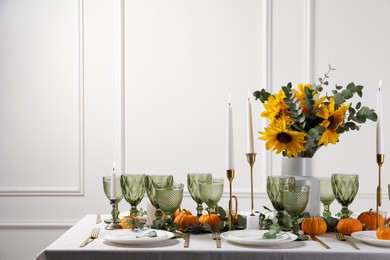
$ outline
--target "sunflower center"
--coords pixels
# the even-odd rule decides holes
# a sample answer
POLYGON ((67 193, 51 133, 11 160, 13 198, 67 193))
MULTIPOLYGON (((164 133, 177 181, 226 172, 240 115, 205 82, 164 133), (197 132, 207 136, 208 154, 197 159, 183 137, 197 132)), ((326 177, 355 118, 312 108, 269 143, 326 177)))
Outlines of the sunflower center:
POLYGON ((329 117, 328 120, 330 123, 328 127, 328 128, 335 129, 337 127, 337 123, 333 115, 329 117))
POLYGON ((281 132, 277 134, 276 139, 281 143, 290 143, 292 140, 292 136, 290 134, 283 132, 281 132))

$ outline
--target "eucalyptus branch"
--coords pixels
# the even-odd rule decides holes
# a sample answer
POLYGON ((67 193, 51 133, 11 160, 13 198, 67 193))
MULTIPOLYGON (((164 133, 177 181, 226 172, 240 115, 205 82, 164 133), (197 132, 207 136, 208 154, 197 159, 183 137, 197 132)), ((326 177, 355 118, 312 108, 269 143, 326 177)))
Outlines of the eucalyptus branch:
POLYGON ((320 83, 317 88, 322 88, 324 83, 325 86, 326 85, 328 85, 328 81, 327 80, 329 77, 329 75, 332 70, 337 70, 334 68, 332 68, 330 64, 328 64, 329 68, 329 71, 328 69, 327 73, 324 74, 324 78, 322 79, 323 78, 319 78, 320 83))

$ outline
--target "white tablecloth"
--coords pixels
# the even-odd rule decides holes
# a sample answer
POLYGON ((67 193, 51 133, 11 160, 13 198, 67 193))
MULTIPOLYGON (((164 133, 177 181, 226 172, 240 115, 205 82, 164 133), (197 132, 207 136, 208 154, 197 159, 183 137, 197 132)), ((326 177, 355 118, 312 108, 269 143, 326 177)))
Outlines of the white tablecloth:
MULTIPOLYGON (((323 247, 316 241, 295 241, 291 243, 275 246, 261 247, 241 246, 222 239, 222 248, 217 249, 211 234, 191 235, 190 244, 189 248, 183 248, 183 239, 171 239, 157 244, 146 246, 124 246, 111 243, 98 238, 83 248, 78 247, 81 243, 90 233, 93 227, 100 226, 102 232, 106 225, 103 223, 96 225, 95 223, 96 215, 87 215, 38 255, 36 260, 86 260, 90 259, 97 260, 101 259, 108 260, 133 259, 142 260, 146 259, 155 260, 184 260, 191 259, 204 260, 219 259, 223 260, 276 259, 294 259, 301 260, 326 259, 339 260, 354 259, 352 260, 369 259, 378 260, 383 259, 390 260, 390 248, 373 246, 349 237, 352 240, 362 249, 360 250, 355 250, 346 242, 338 241, 332 233, 317 236, 332 248, 328 250, 323 247)), ((102 218, 108 218, 108 214, 102 218)))

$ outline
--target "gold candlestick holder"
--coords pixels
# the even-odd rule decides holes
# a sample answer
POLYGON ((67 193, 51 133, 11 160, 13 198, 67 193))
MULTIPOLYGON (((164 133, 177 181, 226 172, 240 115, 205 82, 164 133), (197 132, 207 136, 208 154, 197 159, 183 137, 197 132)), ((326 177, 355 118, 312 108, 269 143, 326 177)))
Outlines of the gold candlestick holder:
POLYGON ((234 218, 235 214, 233 212, 232 204, 232 200, 235 199, 236 204, 236 211, 237 213, 238 205, 238 200, 236 196, 232 194, 232 182, 234 178, 235 174, 234 168, 230 170, 226 170, 227 174, 227 177, 229 181, 230 196, 229 197, 229 205, 228 224, 228 230, 232 230, 234 226, 234 218))
POLYGON ((376 229, 378 228, 379 222, 379 209, 381 205, 382 201, 382 197, 381 182, 381 168, 384 162, 384 154, 377 154, 376 159, 378 166, 379 170, 378 179, 378 184, 377 191, 376 196, 377 194, 376 203, 376 229))
POLYGON ((112 209, 111 213, 112 217, 112 223, 108 224, 106 227, 107 230, 111 230, 122 229, 122 226, 119 224, 117 222, 116 210, 118 201, 117 199, 110 199, 110 204, 112 205, 112 209))
POLYGON ((247 156, 247 160, 250 166, 251 182, 251 216, 255 216, 254 203, 254 196, 253 179, 253 168, 255 161, 256 157, 256 153, 247 153, 246 156, 247 156))

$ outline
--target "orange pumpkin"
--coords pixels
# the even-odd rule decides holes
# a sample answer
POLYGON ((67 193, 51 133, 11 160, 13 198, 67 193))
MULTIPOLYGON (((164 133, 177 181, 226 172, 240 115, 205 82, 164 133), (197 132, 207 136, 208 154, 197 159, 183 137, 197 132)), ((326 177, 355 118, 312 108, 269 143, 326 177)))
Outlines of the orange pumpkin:
POLYGON ((351 235, 351 233, 359 231, 362 231, 362 224, 359 220, 350 218, 344 218, 346 219, 342 219, 338 222, 337 229, 339 232, 345 235, 351 235))
POLYGON ((189 210, 183 209, 184 210, 179 210, 175 211, 175 213, 173 215, 173 219, 176 219, 177 216, 181 214, 185 214, 192 215, 192 214, 189 210))
POLYGON ((303 230, 305 234, 314 235, 320 235, 325 233, 327 229, 327 225, 325 221, 321 218, 316 218, 312 217, 314 218, 305 218, 302 223, 301 226, 302 232, 303 230))
MULTIPOLYGON (((363 212, 359 215, 357 219, 364 225, 364 229, 369 230, 375 230, 377 227, 376 228, 377 220, 377 213, 372 211, 372 209, 371 209, 367 212, 363 212)), ((383 217, 380 213, 379 215, 378 220, 378 227, 382 226, 386 223, 385 222, 383 217)))
POLYGON ((197 220, 197 218, 190 213, 188 214, 178 214, 176 218, 174 218, 174 223, 178 224, 179 228, 178 229, 179 231, 183 231, 189 227, 189 226, 193 226, 197 220))
POLYGON ((134 227, 135 226, 131 225, 131 220, 134 218, 139 224, 140 220, 137 217, 133 216, 126 216, 122 218, 121 223, 120 223, 123 229, 133 229, 134 227))
POLYGON ((386 240, 390 240, 390 226, 386 225, 384 226, 382 226, 378 227, 377 232, 376 230, 376 235, 378 239, 386 240))
POLYGON ((200 217, 199 219, 199 223, 202 225, 206 224, 207 222, 211 227, 213 230, 221 220, 221 218, 215 213, 208 213, 210 214, 205 214, 200 217))

